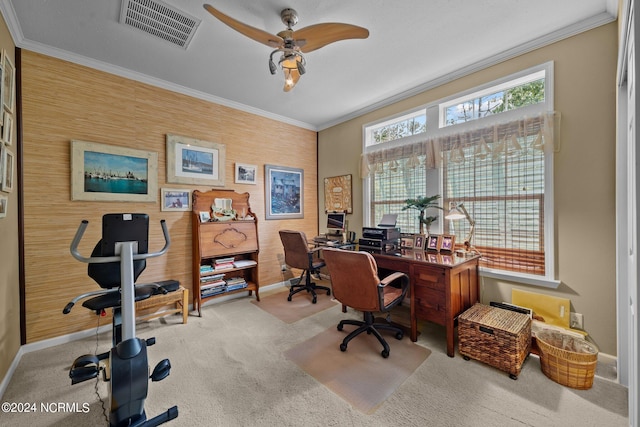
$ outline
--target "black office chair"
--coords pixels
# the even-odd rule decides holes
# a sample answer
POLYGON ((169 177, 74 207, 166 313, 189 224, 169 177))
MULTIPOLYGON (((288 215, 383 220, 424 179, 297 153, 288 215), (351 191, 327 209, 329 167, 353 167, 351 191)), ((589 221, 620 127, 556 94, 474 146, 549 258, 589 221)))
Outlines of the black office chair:
POLYGON ((387 323, 374 323, 374 312, 388 312, 394 307, 400 304, 405 297, 409 284, 409 278, 406 274, 397 272, 393 273, 381 280, 377 273, 377 265, 371 253, 333 249, 324 249, 323 254, 329 273, 335 298, 344 305, 363 312, 364 317, 363 321, 346 319, 339 322, 337 328, 340 332, 346 324, 359 327, 347 335, 340 345, 340 351, 346 351, 349 341, 364 332, 374 335, 383 346, 382 357, 387 358, 390 353, 390 347, 378 330, 385 330, 393 332, 398 340, 403 338, 404 332, 400 327, 387 323))
POLYGON ((285 252, 285 263, 291 267, 303 270, 297 283, 291 285, 290 291, 287 300, 291 301, 293 295, 305 291, 312 295, 312 303, 316 304, 317 300, 316 290, 321 290, 326 291, 327 296, 331 294, 331 288, 316 285, 311 279, 311 274, 318 272, 321 267, 325 266, 324 260, 318 256, 320 248, 310 248, 306 236, 303 232, 290 230, 280 230, 279 233, 285 252), (305 277, 304 283, 303 276, 305 277))

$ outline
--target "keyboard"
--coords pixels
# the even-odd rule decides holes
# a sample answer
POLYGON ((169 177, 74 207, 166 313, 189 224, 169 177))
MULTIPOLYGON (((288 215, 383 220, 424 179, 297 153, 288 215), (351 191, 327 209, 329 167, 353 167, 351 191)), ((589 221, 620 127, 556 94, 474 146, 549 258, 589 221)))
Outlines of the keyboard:
POLYGON ((313 241, 317 243, 324 243, 330 240, 327 237, 323 236, 317 236, 313 238, 313 241))

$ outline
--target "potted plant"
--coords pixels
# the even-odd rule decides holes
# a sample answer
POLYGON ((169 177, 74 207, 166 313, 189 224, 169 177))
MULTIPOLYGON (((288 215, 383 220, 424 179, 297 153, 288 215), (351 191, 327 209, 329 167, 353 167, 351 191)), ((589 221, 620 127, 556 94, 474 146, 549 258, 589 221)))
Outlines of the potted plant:
POLYGON ((438 194, 433 196, 427 196, 410 199, 405 199, 405 205, 402 209, 402 211, 409 209, 414 209, 419 211, 418 220, 419 220, 420 234, 424 234, 424 228, 426 225, 427 234, 429 234, 431 224, 439 218, 436 216, 426 216, 426 210, 431 208, 442 209, 437 202, 441 196, 438 194))

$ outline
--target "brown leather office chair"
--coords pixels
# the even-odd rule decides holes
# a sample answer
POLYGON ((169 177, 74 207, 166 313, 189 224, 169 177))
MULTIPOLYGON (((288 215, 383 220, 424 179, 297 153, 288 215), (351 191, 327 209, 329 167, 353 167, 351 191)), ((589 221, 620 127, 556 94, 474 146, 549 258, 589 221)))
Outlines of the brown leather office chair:
POLYGON ((403 337, 404 333, 402 329, 389 323, 374 323, 374 312, 387 312, 402 302, 408 289, 409 278, 406 274, 397 272, 389 275, 381 280, 378 275, 376 262, 372 255, 366 252, 353 251, 334 249, 323 249, 323 256, 331 278, 334 297, 344 305, 351 307, 364 313, 364 321, 358 321, 349 319, 341 320, 337 327, 340 332, 345 324, 359 326, 355 330, 348 334, 340 345, 340 350, 345 351, 350 340, 363 332, 374 335, 383 346, 382 357, 387 358, 390 352, 389 346, 378 330, 387 330, 395 333, 395 337, 399 340, 403 337))
POLYGON ((331 295, 331 289, 327 287, 317 285, 311 281, 311 274, 317 272, 321 267, 325 266, 325 261, 318 256, 320 248, 310 248, 305 233, 299 231, 289 230, 280 230, 279 233, 285 252, 285 263, 291 267, 303 270, 297 283, 291 285, 290 291, 287 300, 291 301, 293 295, 303 291, 311 294, 313 303, 317 303, 317 297, 316 290, 325 290, 327 295, 331 295), (305 276, 305 280, 303 283, 303 276, 305 276))

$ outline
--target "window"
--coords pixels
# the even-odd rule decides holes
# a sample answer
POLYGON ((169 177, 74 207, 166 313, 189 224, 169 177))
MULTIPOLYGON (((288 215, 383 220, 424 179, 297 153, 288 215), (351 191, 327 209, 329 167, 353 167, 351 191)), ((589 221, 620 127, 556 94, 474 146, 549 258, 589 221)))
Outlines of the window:
POLYGON ((483 255, 481 265, 486 274, 518 276, 537 284, 554 282, 553 246, 552 165, 554 122, 552 87, 552 62, 537 67, 429 105, 422 109, 364 127, 363 175, 369 175, 365 183, 365 213, 364 224, 373 225, 386 213, 398 213, 398 225, 404 233, 417 233, 419 229, 416 210, 401 211, 406 199, 441 194, 443 211, 433 210, 426 214, 439 216, 430 232, 458 235, 457 244, 461 244, 469 231, 467 220, 445 221, 443 212, 453 205, 463 203, 476 223, 473 244, 483 255), (408 123, 419 123, 420 133, 404 131, 411 127, 408 123), (391 131, 395 126, 403 131, 391 131), (435 122, 439 126, 427 126, 435 122), (393 139, 381 135, 393 135, 393 139))

